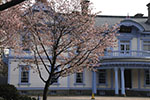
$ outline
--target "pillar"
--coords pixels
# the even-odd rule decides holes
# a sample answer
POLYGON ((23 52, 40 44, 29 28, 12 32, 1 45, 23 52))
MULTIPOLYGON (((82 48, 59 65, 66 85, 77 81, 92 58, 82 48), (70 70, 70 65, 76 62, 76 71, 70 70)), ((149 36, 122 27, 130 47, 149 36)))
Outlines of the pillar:
POLYGON ((124 72, 124 68, 121 68, 121 94, 124 95, 125 95, 125 85, 124 72))
POLYGON ((92 93, 96 94, 97 90, 96 89, 96 72, 94 71, 92 71, 92 93))
POLYGON ((115 95, 118 95, 119 94, 118 85, 118 68, 113 69, 115 70, 115 95))

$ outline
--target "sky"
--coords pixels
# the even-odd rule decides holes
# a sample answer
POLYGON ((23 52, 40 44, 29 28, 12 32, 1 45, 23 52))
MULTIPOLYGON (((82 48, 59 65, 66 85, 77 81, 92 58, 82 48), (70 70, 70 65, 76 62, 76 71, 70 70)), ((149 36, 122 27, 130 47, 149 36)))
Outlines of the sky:
POLYGON ((133 16, 138 13, 141 13, 145 15, 143 16, 148 16, 147 4, 150 3, 150 0, 90 0, 93 4, 94 8, 94 12, 96 12, 101 11, 100 15, 118 15, 125 16, 130 15, 128 16, 133 16))

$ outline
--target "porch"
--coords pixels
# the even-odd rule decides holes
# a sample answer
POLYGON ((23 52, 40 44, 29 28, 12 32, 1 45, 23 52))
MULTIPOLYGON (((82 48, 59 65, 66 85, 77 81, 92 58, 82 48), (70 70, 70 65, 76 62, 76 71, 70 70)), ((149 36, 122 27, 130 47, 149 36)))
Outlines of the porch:
MULTIPOLYGON (((110 86, 107 86, 107 88, 99 88, 98 83, 97 85, 98 77, 98 72, 92 72, 92 93, 97 94, 97 91, 102 90, 107 90, 105 89, 113 90, 115 91, 115 95, 126 95, 126 92, 129 91, 150 91, 150 83, 148 86, 146 83, 145 74, 145 70, 150 70, 150 64, 146 63, 145 64, 141 63, 132 62, 130 65, 129 62, 122 62, 122 64, 118 62, 118 64, 114 63, 115 64, 104 64, 100 66, 102 67, 95 67, 96 69, 101 70, 101 69, 110 70, 109 78, 106 79, 109 80, 110 80, 110 86)), ((109 85, 108 83, 107 85, 109 85)))

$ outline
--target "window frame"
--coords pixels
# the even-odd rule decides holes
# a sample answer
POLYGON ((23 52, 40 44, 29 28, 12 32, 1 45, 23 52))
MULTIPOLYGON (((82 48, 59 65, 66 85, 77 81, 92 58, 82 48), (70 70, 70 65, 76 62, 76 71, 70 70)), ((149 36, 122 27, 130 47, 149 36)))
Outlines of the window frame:
MULTIPOLYGON (((142 47, 143 45, 143 51, 147 51, 145 50, 144 49, 144 45, 146 45, 150 46, 150 43, 143 43, 146 42, 150 42, 150 40, 143 40, 142 47)), ((150 51, 150 50, 149 49, 149 51, 150 51)))
POLYGON ((30 65, 19 65, 19 85, 30 85, 30 65), (27 73, 28 71, 28 77, 27 75, 28 81, 29 82, 22 82, 22 71, 23 73, 22 67, 27 67, 28 68, 27 73))
POLYGON ((100 69, 100 71, 99 69, 97 73, 98 75, 97 74, 98 79, 97 77, 98 81, 98 85, 107 85, 107 70, 105 69, 100 69), (100 83, 100 77, 101 75, 99 74, 104 74, 103 80, 104 78, 105 82, 106 83, 100 83), (101 72, 102 71, 104 72, 101 72))
POLYGON ((84 70, 81 72, 76 72, 74 76, 74 85, 85 85, 85 71, 84 70), (82 73, 82 83, 78 83, 77 80, 77 75, 78 73, 82 73))
POLYGON ((132 45, 131 40, 129 39, 120 39, 119 42, 119 49, 118 47, 119 51, 119 55, 122 56, 131 55, 132 45), (121 45, 125 45, 125 50, 121 50, 121 45), (128 44, 129 46, 129 50, 126 50, 127 46, 128 44), (128 41, 128 43, 126 42, 123 43, 122 41, 128 41))
POLYGON ((147 40, 142 40, 142 48, 143 54, 141 55, 145 56, 149 56, 149 53, 150 51, 148 51, 144 50, 144 45, 149 45, 150 47, 150 44, 148 43, 143 43, 146 42, 150 42, 150 40, 145 39, 147 40))

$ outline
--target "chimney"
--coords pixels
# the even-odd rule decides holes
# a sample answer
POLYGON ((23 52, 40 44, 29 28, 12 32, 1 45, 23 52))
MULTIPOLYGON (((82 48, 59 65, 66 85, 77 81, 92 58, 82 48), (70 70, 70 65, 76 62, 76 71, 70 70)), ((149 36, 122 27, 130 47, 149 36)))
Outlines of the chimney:
POLYGON ((91 1, 87 0, 81 0, 81 7, 82 15, 87 15, 88 14, 89 2, 91 1))
POLYGON ((144 14, 140 13, 136 13, 138 14, 134 15, 134 18, 142 18, 144 14))
POLYGON ((147 4, 148 10, 148 18, 147 23, 150 24, 150 3, 147 4))

